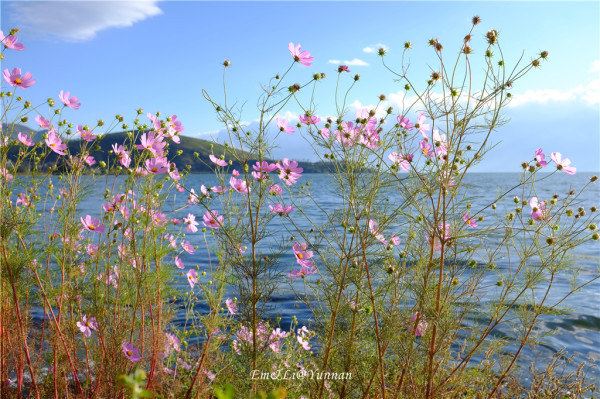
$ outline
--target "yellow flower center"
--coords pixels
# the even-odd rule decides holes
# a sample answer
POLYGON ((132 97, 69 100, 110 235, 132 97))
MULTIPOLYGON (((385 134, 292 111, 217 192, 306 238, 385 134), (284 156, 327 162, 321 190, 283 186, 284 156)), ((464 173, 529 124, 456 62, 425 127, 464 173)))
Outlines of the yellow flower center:
POLYGON ((15 78, 14 81, 16 84, 22 84, 22 79, 20 78, 15 78))

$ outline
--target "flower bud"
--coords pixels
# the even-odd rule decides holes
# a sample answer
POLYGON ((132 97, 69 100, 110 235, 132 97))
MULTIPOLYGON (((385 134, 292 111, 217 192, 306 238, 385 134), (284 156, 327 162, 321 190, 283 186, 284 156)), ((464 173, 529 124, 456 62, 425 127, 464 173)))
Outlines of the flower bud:
POLYGON ((230 60, 226 59, 225 59, 222 64, 224 64, 222 65, 226 68, 230 66, 231 65, 230 60))

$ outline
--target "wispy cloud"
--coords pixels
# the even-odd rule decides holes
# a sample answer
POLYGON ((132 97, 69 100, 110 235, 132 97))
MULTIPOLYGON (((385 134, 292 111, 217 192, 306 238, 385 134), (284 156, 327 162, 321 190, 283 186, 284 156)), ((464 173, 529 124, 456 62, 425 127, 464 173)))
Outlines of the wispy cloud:
POLYGON ((387 51, 390 48, 386 45, 382 43, 378 43, 363 48, 362 52, 369 54, 379 52, 377 51, 381 48, 383 48, 387 51))
POLYGON ((18 25, 38 34, 57 38, 68 41, 84 41, 94 38, 98 32, 111 28, 127 27, 151 17, 162 13, 155 0, 141 0, 133 1, 123 0, 121 1, 13 1, 9 3, 9 10, 11 18, 18 25))
POLYGON ((361 59, 357 58, 354 58, 350 60, 346 60, 342 61, 337 59, 332 59, 328 60, 328 63, 331 64, 338 65, 343 64, 349 66, 369 66, 369 63, 361 59))

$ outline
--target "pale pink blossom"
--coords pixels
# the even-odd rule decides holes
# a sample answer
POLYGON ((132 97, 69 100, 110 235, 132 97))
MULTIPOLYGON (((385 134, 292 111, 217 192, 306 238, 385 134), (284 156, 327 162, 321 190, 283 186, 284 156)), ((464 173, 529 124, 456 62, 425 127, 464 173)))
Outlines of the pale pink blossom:
POLYGON ((78 124, 77 129, 77 130, 80 135, 82 140, 89 142, 93 141, 98 137, 95 135, 89 130, 78 124))
POLYGON ((59 98, 65 106, 75 110, 80 108, 81 104, 78 98, 74 96, 71 96, 70 92, 66 92, 62 90, 59 93, 59 98))
POLYGON ((76 323, 78 328, 82 333, 85 337, 90 337, 92 333, 92 330, 96 331, 98 328, 98 324, 96 321, 95 317, 92 317, 88 318, 87 315, 83 315, 81 320, 76 323))
POLYGON ((537 197, 533 196, 530 200, 529 204, 531 208, 531 215, 532 219, 537 220, 535 221, 543 220, 547 217, 548 213, 546 206, 546 201, 539 201, 537 197))
POLYGON ((276 196, 280 196, 281 195, 283 191, 281 187, 277 184, 274 184, 269 187, 269 193, 272 195, 276 196))
POLYGON ((20 132, 18 132, 17 136, 19 141, 24 145, 28 147, 35 145, 31 137, 24 133, 20 132))
POLYGON ((137 348, 130 342, 123 342, 121 346, 122 350, 122 351, 125 356, 130 362, 135 363, 139 362, 141 360, 141 356, 138 348, 137 348))
POLYGON ((398 125, 404 129, 407 130, 411 130, 414 126, 411 122, 406 116, 400 115, 397 118, 398 125))
POLYGON ((331 133, 329 128, 324 127, 319 130, 320 135, 326 140, 329 139, 331 133))
POLYGON ((211 154, 210 153, 209 158, 212 162, 218 166, 223 167, 227 166, 228 165, 227 161, 224 160, 220 158, 217 158, 215 155, 211 154))
POLYGON ((219 215, 218 211, 214 210, 210 211, 211 210, 208 210, 204 213, 203 218, 203 222, 204 226, 205 226, 212 229, 217 229, 223 226, 224 217, 221 215, 219 215))
POLYGON ((189 254, 193 254, 195 253, 195 249, 194 247, 189 241, 185 240, 181 243, 183 250, 189 254))
POLYGON ((551 158, 555 163, 558 170, 561 170, 566 173, 570 175, 574 175, 576 172, 576 167, 572 166, 571 165, 571 160, 567 158, 563 158, 561 153, 556 152, 552 152, 551 154, 551 158))
POLYGON ((422 337, 428 327, 428 323, 425 319, 420 313, 421 312, 415 312, 411 317, 411 323, 412 321, 411 330, 414 330, 414 335, 417 337, 422 337), (420 320, 417 322, 417 318, 420 320), (414 324, 417 323, 415 327, 414 324))
POLYGON ((41 128, 45 129, 49 129, 51 125, 50 121, 46 119, 41 115, 37 115, 35 118, 35 120, 41 128))
POLYGON ((290 214, 294 209, 295 208, 291 205, 285 205, 278 203, 277 203, 273 205, 269 205, 269 207, 271 211, 271 213, 276 214, 280 216, 286 216, 290 214))
POLYGON ((238 179, 232 176, 231 176, 229 181, 230 185, 233 189, 235 191, 239 193, 248 193, 249 189, 245 180, 241 179, 238 179))
POLYGON ((264 180, 268 178, 270 173, 277 169, 277 165, 274 163, 270 163, 266 161, 260 161, 262 162, 257 161, 253 166, 253 170, 252 175, 256 180, 264 180))
POLYGON ((183 261, 178 257, 180 256, 175 256, 174 261, 175 264, 177 268, 182 269, 184 269, 184 265, 183 261))
POLYGON ((0 41, 5 48, 10 49, 17 51, 21 51, 25 49, 25 46, 20 42, 18 40, 16 35, 10 34, 5 36, 3 32, 0 29, 0 41))
POLYGON ((81 216, 80 220, 85 230, 98 233, 103 233, 105 228, 103 224, 101 223, 99 219, 94 218, 90 215, 86 215, 85 218, 81 216))
POLYGON ((85 163, 89 166, 92 166, 96 164, 96 161, 94 157, 90 155, 85 155, 83 159, 85 163))
POLYGON ((193 289, 196 283, 197 284, 198 282, 198 274, 196 270, 194 269, 190 269, 186 274, 188 282, 191 288, 193 289))
POLYGON ((281 162, 277 164, 279 171, 279 177, 286 185, 290 186, 296 183, 299 178, 300 178, 304 168, 299 167, 297 162, 284 158, 281 162))
POLYGON ((542 148, 537 148, 534 154, 534 158, 536 161, 538 167, 545 167, 548 163, 545 158, 545 155, 542 148))
POLYGON ((60 155, 66 155, 67 145, 63 143, 60 137, 55 130, 51 129, 47 134, 47 136, 45 140, 46 144, 51 150, 60 155))
POLYGON ((237 312, 237 306, 236 302, 232 299, 231 298, 227 298, 225 302, 228 311, 231 315, 235 315, 237 312))
POLYGON ((188 215, 183 219, 185 224, 188 231, 194 233, 198 231, 197 225, 198 227, 199 223, 196 220, 195 215, 188 213, 188 215))
POLYGON ((295 62, 299 62, 303 65, 307 66, 311 66, 314 59, 308 51, 301 49, 301 45, 299 44, 294 45, 291 41, 288 45, 288 48, 295 62))
POLYGON ((26 71, 23 75, 20 68, 13 68, 11 72, 9 69, 4 69, 3 73, 3 77, 6 82, 10 85, 14 87, 20 87, 24 89, 29 88, 37 82, 33 78, 31 73, 26 71))
POLYGON ((469 213, 464 213, 462 217, 462 218, 466 225, 472 228, 477 228, 478 226, 477 222, 474 218, 469 215, 469 213))
POLYGON ((393 152, 388 155, 388 159, 391 161, 401 169, 405 171, 409 171, 410 169, 410 165, 413 159, 413 155, 411 154, 402 154, 395 152, 393 152))
POLYGON ((314 115, 312 115, 307 113, 305 114, 299 115, 298 120, 299 118, 300 122, 306 125, 311 125, 311 124, 315 125, 319 123, 320 122, 320 118, 314 115))
POLYGON ((427 123, 426 122, 426 118, 425 114, 422 112, 418 114, 416 124, 414 125, 424 138, 428 138, 427 131, 428 133, 431 129, 431 125, 427 123))
POLYGON ((150 158, 145 161, 145 168, 149 173, 154 174, 163 174, 169 172, 169 163, 167 159, 163 157, 157 158, 150 158))
POLYGON ((277 117, 276 120, 277 125, 280 131, 288 134, 292 134, 295 130, 293 126, 289 124, 287 120, 279 117, 277 117))

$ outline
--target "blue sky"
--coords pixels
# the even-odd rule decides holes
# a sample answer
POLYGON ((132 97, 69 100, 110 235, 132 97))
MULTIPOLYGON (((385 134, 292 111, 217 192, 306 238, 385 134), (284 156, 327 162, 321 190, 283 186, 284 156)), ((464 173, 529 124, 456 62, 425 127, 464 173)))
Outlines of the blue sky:
MULTIPOLYGON (((403 41, 412 41, 411 61, 414 78, 423 82, 429 73, 427 65, 434 60, 427 42, 430 37, 439 37, 448 52, 458 48, 473 15, 480 15, 484 22, 478 27, 475 51, 482 50, 481 36, 491 27, 499 30, 506 60, 514 60, 525 50, 527 60, 543 49, 550 51, 549 62, 520 82, 514 89, 515 103, 505 113, 512 121, 495 136, 499 144, 482 170, 498 171, 513 170, 538 146, 563 152, 582 170, 599 170, 600 8, 597 2, 231 2, 48 2, 1 2, 1 20, 4 32, 14 26, 22 27, 20 37, 28 49, 21 53, 10 53, 1 68, 18 66, 33 73, 38 83, 26 93, 36 104, 62 89, 69 90, 81 99, 83 107, 67 117, 78 123, 90 123, 99 118, 109 119, 116 113, 131 115, 136 108, 178 115, 186 127, 186 134, 196 136, 217 132, 221 127, 200 93, 203 88, 218 98, 221 94, 221 61, 227 57, 233 63, 227 77, 231 96, 246 104, 243 119, 250 121, 256 117, 255 106, 261 83, 277 72, 282 72, 290 63, 287 42, 299 42, 316 57, 313 66, 296 68, 291 80, 303 81, 316 71, 328 72, 329 78, 317 90, 317 112, 324 115, 334 113, 330 102, 335 83, 335 66, 329 60, 361 60, 350 66, 352 73, 361 73, 361 81, 350 100, 362 104, 374 104, 379 93, 390 95, 402 89, 383 68, 376 54, 365 52, 365 48, 382 43, 389 47, 387 62, 398 65, 403 41)), ((279 152, 300 159, 310 158, 308 147, 293 137, 283 141, 279 152)), ((294 113, 300 109, 291 105, 287 111, 294 113)))

